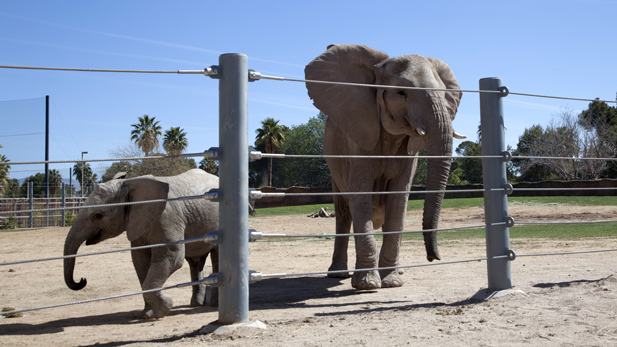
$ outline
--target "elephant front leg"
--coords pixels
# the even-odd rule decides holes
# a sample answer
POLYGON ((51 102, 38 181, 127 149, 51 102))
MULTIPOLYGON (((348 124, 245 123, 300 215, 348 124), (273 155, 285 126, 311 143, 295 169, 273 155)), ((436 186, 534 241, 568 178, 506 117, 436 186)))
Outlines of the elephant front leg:
POLYGON ((364 290, 370 290, 380 288, 382 285, 380 276, 377 270, 357 271, 359 269, 373 269, 377 267, 377 246, 373 235, 363 235, 361 234, 373 232, 372 211, 371 196, 361 196, 350 200, 350 205, 352 213, 352 218, 356 251, 356 270, 352 277, 352 286, 357 289, 364 290))
MULTIPOLYGON (((181 268, 184 256, 184 246, 176 245, 174 246, 162 247, 156 248, 151 251, 151 255, 149 267, 145 278, 142 284, 142 290, 147 290, 161 288, 172 273, 181 268)), ((155 318, 162 318, 170 311, 173 305, 173 300, 159 291, 143 294, 146 307, 141 317, 142 319, 155 318)))
MULTIPOLYGON (((405 214, 407 205, 407 195, 389 195, 386 199, 385 221, 383 227, 383 232, 403 231, 405 214)), ((379 258, 379 267, 382 268, 394 267, 399 265, 399 257, 402 238, 402 234, 384 234, 382 246, 379 258)), ((382 287, 386 288, 393 287, 399 287, 403 285, 404 281, 402 277, 402 272, 397 269, 380 270, 380 275, 382 282, 382 287)), ((408 189, 399 189, 403 191, 408 189)))
MULTIPOLYGON (((351 216, 348 205, 344 198, 340 196, 334 196, 335 204, 336 232, 334 250, 332 258, 332 262, 328 270, 329 271, 339 271, 348 270, 348 250, 349 236, 338 236, 341 235, 347 235, 350 233, 351 225, 351 216)), ((343 272, 329 273, 327 277, 336 278, 345 278, 349 277, 349 272, 343 272)))

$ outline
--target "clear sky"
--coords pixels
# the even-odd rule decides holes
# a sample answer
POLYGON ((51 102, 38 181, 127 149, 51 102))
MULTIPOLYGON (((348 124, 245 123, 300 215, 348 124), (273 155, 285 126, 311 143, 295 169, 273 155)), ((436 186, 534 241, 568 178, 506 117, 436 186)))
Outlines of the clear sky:
MULTIPOLYGON (((0 65, 15 65, 80 68, 156 70, 194 70, 218 64, 219 55, 225 53, 245 53, 249 59, 249 67, 263 74, 302 79, 304 66, 333 43, 354 43, 367 45, 393 56, 412 54, 436 57, 449 64, 463 89, 478 89, 479 78, 500 76, 511 91, 584 98, 615 100, 617 89, 617 45, 616 41, 617 0, 457 1, 253 1, 40 1, 4 1, 0 9, 0 65)), ((187 132, 189 143, 188 152, 200 152, 218 145, 218 81, 200 75, 134 74, 40 71, 0 69, 0 142, 4 147, 0 152, 13 161, 43 160, 44 97, 49 94, 51 122, 50 160, 79 160, 82 151, 88 151, 86 158, 110 158, 113 151, 130 142, 131 124, 145 114, 156 118, 164 130, 180 125, 187 132)), ((302 83, 262 80, 249 84, 249 143, 253 143, 256 129, 264 118, 273 117, 288 127, 305 123, 317 113, 302 83)), ((547 125, 553 116, 565 108, 578 112, 588 106, 587 102, 508 96, 504 101, 507 143, 515 147, 525 128, 537 124, 547 125)), ((463 97, 454 125, 458 131, 475 140, 480 117, 478 93, 467 93, 463 97)), ((30 167, 13 165, 11 178, 23 178, 42 171, 42 166, 30 167)), ((50 165, 67 178, 71 164, 50 165)), ((92 163, 93 168, 101 175, 110 163, 92 163)))

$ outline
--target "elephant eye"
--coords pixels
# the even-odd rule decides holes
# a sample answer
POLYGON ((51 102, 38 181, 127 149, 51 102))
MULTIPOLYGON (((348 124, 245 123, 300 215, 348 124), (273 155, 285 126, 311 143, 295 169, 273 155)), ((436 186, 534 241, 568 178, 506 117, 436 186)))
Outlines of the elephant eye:
POLYGON ((103 218, 103 215, 100 213, 96 213, 98 214, 95 214, 93 218, 96 220, 103 218))
POLYGON ((405 90, 400 90, 396 93, 399 95, 405 98, 407 97, 407 94, 405 90))

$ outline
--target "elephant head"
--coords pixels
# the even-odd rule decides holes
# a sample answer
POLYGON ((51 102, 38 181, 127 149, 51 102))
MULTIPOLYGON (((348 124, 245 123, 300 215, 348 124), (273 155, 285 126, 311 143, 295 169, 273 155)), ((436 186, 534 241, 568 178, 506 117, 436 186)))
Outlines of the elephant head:
MULTIPOLYGON (((82 208, 74 224, 71 228, 65 240, 64 255, 76 255, 81 244, 92 245, 117 236, 126 230, 129 241, 133 241, 139 238, 146 231, 160 223, 159 217, 166 206, 165 202, 131 205, 109 206, 110 204, 149 200, 166 198, 169 190, 169 184, 146 177, 124 180, 122 175, 117 175, 108 182, 98 185, 85 202, 85 206, 98 206, 90 208, 82 208)), ((79 290, 86 286, 87 282, 85 278, 76 283, 73 278, 75 263, 75 258, 64 258, 64 276, 66 285, 73 290, 79 290)))
MULTIPOLYGON (((326 51, 306 66, 305 71, 308 93, 315 105, 319 109, 358 146, 367 153, 378 154, 375 149, 384 131, 395 136, 408 136, 407 148, 409 154, 416 154, 425 147, 429 156, 448 156, 452 155, 453 137, 463 137, 455 133, 452 123, 461 99, 461 93, 436 90, 389 88, 384 86, 414 87, 459 90, 459 86, 449 66, 440 60, 416 55, 408 55, 392 58, 380 51, 361 45, 330 45, 326 51), (310 83, 310 80, 378 85, 373 87, 333 84, 310 83)), ((427 191, 445 190, 449 174, 451 159, 429 159, 427 165, 427 191)), ((423 221, 423 230, 436 229, 440 213, 443 193, 426 194, 423 221)), ((424 232, 428 261, 440 259, 437 249, 435 232, 424 232)))

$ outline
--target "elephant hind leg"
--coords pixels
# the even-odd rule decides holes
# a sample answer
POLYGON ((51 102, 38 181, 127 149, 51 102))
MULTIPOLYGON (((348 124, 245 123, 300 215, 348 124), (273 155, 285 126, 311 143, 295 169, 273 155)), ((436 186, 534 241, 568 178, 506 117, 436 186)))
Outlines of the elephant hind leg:
MULTIPOLYGON (((191 258, 186 258, 190 268, 191 280, 192 282, 201 281, 203 278, 203 269, 206 259, 207 255, 202 255, 204 256, 191 258)), ((206 290, 205 286, 202 282, 200 284, 192 286, 192 295, 190 303, 190 306, 196 307, 197 306, 203 306, 205 302, 206 290)))
MULTIPOLYGON (((336 234, 349 234, 350 232, 352 220, 348 204, 344 197, 340 196, 335 196, 334 198, 336 225, 336 234)), ((348 252, 349 236, 337 236, 335 239, 334 252, 333 250, 332 262, 328 270, 329 271, 337 271, 348 270, 348 252)), ((328 274, 328 277, 337 278, 345 278, 349 277, 349 272, 344 271, 335 273, 328 274)))

